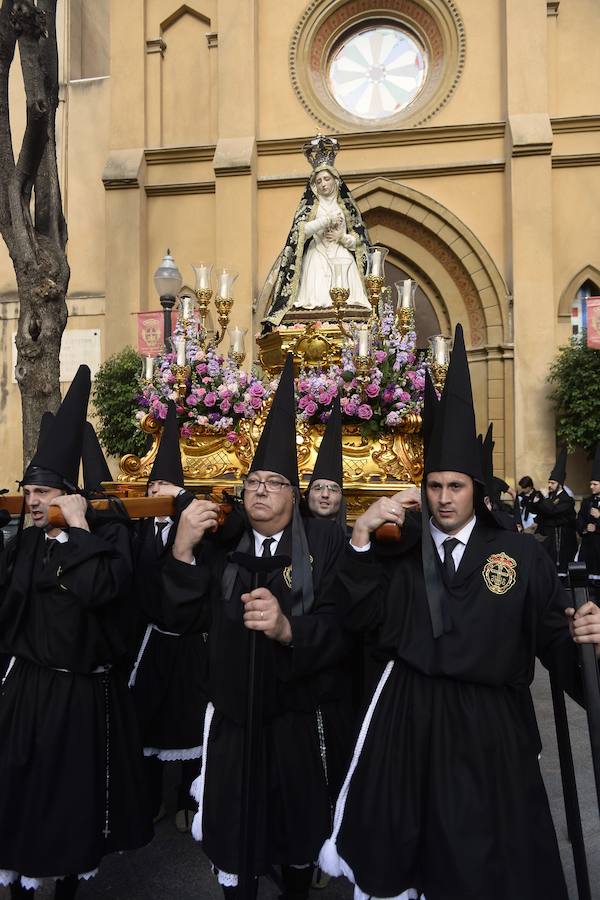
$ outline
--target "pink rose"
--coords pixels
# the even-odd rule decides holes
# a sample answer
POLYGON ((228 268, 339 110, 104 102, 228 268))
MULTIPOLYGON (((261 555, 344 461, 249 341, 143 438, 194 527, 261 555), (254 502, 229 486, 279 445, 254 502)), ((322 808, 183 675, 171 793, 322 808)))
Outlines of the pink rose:
POLYGON ((306 414, 310 417, 316 414, 318 408, 316 403, 314 401, 310 400, 304 408, 306 414))
POLYGON ((220 410, 224 413, 228 413, 229 412, 231 408, 231 404, 229 400, 228 399, 224 399, 219 405, 220 410))
POLYGON ((265 394, 265 390, 263 386, 260 382, 256 382, 251 385, 250 389, 250 393, 252 397, 262 398, 265 394))
POLYGON ((375 383, 368 383, 365 388, 365 392, 368 397, 372 398, 377 397, 380 391, 379 385, 375 383))
POLYGON ((373 414, 372 408, 367 404, 361 404, 358 408, 357 413, 358 417, 364 420, 368 420, 372 418, 373 414))
POLYGON ((234 413, 239 415, 244 413, 245 407, 244 403, 242 402, 238 402, 233 405, 233 409, 234 413))
POLYGON ((205 394, 204 403, 208 407, 214 407, 217 401, 217 396, 215 392, 212 391, 205 394))
POLYGON ((187 398, 187 402, 188 406, 196 406, 199 400, 199 398, 193 393, 191 393, 187 398))
POLYGON ((350 400, 348 400, 344 406, 344 412, 349 416, 355 416, 357 413, 357 408, 358 410, 357 404, 350 400))
POLYGON ((378 365, 386 361, 388 355, 386 351, 376 350, 374 354, 375 360, 378 365))
POLYGON ((262 400, 260 396, 252 396, 250 399, 250 403, 251 407, 255 410, 259 410, 261 408, 262 404, 262 400))

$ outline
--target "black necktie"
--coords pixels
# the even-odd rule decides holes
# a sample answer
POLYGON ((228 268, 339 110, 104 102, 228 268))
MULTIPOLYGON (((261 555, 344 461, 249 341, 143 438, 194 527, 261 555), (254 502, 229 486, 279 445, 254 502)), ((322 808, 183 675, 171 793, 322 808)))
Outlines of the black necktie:
POLYGON ((443 543, 444 556, 443 565, 449 583, 451 583, 456 573, 456 568, 452 554, 454 548, 461 542, 456 538, 446 538, 443 543))
POLYGON ((156 551, 158 556, 162 555, 164 548, 163 533, 170 523, 167 521, 158 521, 154 524, 156 525, 155 540, 156 551))
POLYGON ((57 543, 56 539, 46 538, 46 545, 43 556, 42 562, 43 566, 47 565, 56 549, 57 543))
POLYGON ((272 557, 271 546, 274 542, 274 538, 270 537, 263 540, 262 547, 262 557, 272 557))

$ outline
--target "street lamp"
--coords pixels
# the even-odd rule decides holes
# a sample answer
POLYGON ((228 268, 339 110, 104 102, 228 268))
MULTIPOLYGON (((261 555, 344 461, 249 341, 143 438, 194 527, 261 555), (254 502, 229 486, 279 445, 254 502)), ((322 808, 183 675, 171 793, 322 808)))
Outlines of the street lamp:
POLYGON ((176 300, 176 296, 182 284, 182 277, 168 248, 166 255, 163 258, 160 265, 154 274, 154 284, 160 299, 160 302, 164 312, 164 335, 165 347, 168 348, 168 342, 171 336, 171 313, 174 307, 176 300))

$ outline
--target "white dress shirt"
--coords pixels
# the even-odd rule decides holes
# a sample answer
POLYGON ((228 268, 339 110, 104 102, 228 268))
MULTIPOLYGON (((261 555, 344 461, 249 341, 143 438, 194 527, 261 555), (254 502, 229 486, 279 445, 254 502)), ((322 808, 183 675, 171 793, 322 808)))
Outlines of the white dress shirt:
POLYGON ((263 535, 254 529, 253 530, 255 545, 255 556, 263 556, 263 544, 266 539, 272 538, 272 542, 270 546, 271 555, 275 555, 278 544, 283 534, 283 530, 279 531, 279 532, 269 536, 263 535))
POLYGON ((67 532, 61 530, 56 537, 50 537, 47 533, 45 536, 45 540, 48 541, 56 540, 60 543, 65 543, 69 541, 69 536, 67 532))
POLYGON ((458 571, 459 565, 476 522, 476 517, 475 516, 458 532, 451 535, 440 530, 434 523, 431 517, 429 521, 430 531, 441 561, 444 562, 444 555, 443 544, 449 538, 456 538, 458 541, 452 552, 456 572, 458 571))
POLYGON ((167 546, 166 545, 171 528, 173 524, 173 519, 170 517, 155 517, 154 521, 155 531, 155 537, 158 533, 158 524, 166 523, 164 528, 162 528, 161 535, 163 546, 167 546))

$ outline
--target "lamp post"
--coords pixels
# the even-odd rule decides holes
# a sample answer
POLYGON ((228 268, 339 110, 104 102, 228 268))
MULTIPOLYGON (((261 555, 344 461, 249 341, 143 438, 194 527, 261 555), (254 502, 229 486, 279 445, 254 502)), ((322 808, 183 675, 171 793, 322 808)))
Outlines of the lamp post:
POLYGON ((176 300, 176 296, 182 284, 182 277, 168 248, 166 255, 163 258, 160 265, 154 274, 154 284, 160 299, 160 302, 164 312, 164 336, 165 348, 168 348, 168 342, 171 337, 171 313, 174 307, 176 300))

